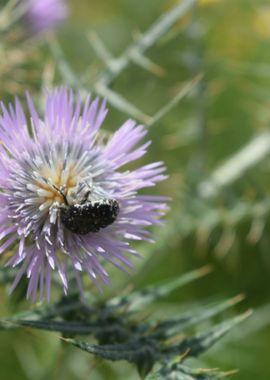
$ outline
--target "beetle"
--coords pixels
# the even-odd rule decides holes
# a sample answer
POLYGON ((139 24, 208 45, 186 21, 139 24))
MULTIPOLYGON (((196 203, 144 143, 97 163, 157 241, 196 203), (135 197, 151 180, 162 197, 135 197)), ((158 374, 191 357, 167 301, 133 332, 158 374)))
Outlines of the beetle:
POLYGON ((60 207, 60 218, 61 222, 67 229, 76 234, 84 235, 90 232, 98 232, 101 228, 105 228, 113 223, 116 219, 120 210, 119 204, 116 199, 106 198, 101 198, 97 200, 89 200, 88 198, 91 191, 87 191, 81 202, 70 205, 68 202, 67 198, 62 189, 59 189, 54 186, 54 187, 63 197, 65 205, 60 207))

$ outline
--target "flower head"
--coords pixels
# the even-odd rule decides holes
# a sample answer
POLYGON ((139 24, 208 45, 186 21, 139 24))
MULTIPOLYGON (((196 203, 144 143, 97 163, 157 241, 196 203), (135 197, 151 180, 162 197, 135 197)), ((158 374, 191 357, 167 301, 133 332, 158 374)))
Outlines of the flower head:
POLYGON ((63 21, 64 21, 67 16, 68 12, 67 7, 64 0, 19 0, 21 5, 25 8, 25 12, 23 16, 23 19, 31 33, 41 33, 51 29, 63 21))
POLYGON ((0 254, 9 249, 8 266, 19 267, 16 277, 11 289, 14 289, 25 273, 28 279, 27 296, 34 300, 39 292, 40 297, 46 296, 50 299, 51 277, 55 271, 60 277, 64 292, 67 293, 69 276, 75 277, 79 288, 82 292, 81 274, 86 272, 96 285, 109 283, 109 276, 102 264, 108 262, 122 270, 131 265, 130 256, 138 254, 129 245, 130 240, 149 240, 149 232, 146 227, 160 222, 159 218, 166 209, 165 198, 155 196, 137 195, 141 189, 153 186, 164 179, 164 167, 162 162, 157 162, 131 170, 122 169, 126 164, 140 158, 146 153, 149 143, 138 145, 146 134, 145 128, 131 120, 126 121, 112 136, 107 142, 101 141, 99 129, 107 114, 105 103, 98 100, 91 101, 89 96, 84 103, 70 91, 60 87, 47 96, 44 117, 39 116, 30 97, 27 95, 29 122, 17 98, 14 106, 6 107, 1 103, 2 113, 0 117, 0 203, 1 207, 0 254))

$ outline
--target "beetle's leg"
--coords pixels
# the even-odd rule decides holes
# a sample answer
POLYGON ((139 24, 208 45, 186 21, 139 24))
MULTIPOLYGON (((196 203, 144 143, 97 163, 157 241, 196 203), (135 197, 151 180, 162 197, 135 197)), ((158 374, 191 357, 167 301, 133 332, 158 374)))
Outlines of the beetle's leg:
POLYGON ((89 195, 91 192, 91 190, 90 190, 86 192, 81 202, 81 204, 83 204, 87 202, 88 200, 89 195))
POLYGON ((52 184, 53 188, 57 190, 63 198, 64 200, 65 205, 68 206, 69 206, 66 195, 65 194, 62 189, 58 189, 54 184, 52 184))

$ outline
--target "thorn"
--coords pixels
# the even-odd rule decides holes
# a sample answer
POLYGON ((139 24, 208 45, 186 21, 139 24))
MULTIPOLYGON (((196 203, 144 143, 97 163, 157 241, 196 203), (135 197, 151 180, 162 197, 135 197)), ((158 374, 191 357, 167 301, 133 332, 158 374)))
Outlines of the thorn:
POLYGON ((198 269, 198 277, 202 277, 210 273, 214 270, 213 266, 209 264, 209 265, 204 266, 198 269))
POLYGON ((176 335, 164 341, 164 344, 167 346, 177 344, 183 341, 186 336, 183 334, 179 334, 177 335, 176 335))
POLYGON ((187 357, 191 350, 190 348, 187 348, 185 352, 184 350, 184 352, 180 354, 179 358, 177 358, 177 362, 181 363, 182 362, 183 362, 186 357, 187 359, 187 357))
POLYGON ((141 315, 136 318, 136 321, 139 323, 147 321, 153 314, 153 310, 152 312, 149 312, 141 315))
POLYGON ((241 294, 237 295, 230 300, 229 301, 230 304, 233 305, 234 305, 241 302, 242 301, 246 298, 246 295, 244 294, 241 294))
POLYGON ((228 371, 223 374, 223 377, 227 377, 235 374, 239 372, 239 369, 235 369, 228 371))
MULTIPOLYGON (((142 336, 147 336, 152 334, 158 327, 160 323, 160 321, 157 321, 155 322, 147 328, 147 329, 143 334, 142 336)), ((148 317, 152 315, 150 314, 146 317, 148 318, 143 319, 142 322, 143 322, 148 319, 150 318, 148 317)))
POLYGON ((70 344, 74 343, 74 340, 70 338, 66 338, 62 336, 59 336, 57 337, 64 341, 68 343, 72 343, 70 344))
POLYGON ((239 317, 240 320, 242 321, 246 319, 253 314, 254 310, 253 309, 249 309, 241 315, 239 317))
POLYGON ((220 370, 219 368, 201 368, 197 370, 202 374, 205 373, 213 372, 216 372, 220 370))

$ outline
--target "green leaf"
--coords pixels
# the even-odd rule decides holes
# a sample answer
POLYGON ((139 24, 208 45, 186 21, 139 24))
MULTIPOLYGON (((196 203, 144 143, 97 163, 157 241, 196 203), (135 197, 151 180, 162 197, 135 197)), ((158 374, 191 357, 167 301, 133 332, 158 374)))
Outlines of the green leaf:
POLYGON ((151 373, 147 376, 145 380, 213 380, 224 379, 225 377, 235 373, 237 371, 221 372, 217 371, 219 370, 213 369, 204 369, 198 368, 200 369, 191 368, 180 363, 178 358, 178 362, 174 361, 168 364, 163 365, 160 369, 151 373))
POLYGON ((180 333, 184 330, 191 327, 196 325, 217 315, 229 308, 242 301, 244 297, 243 295, 239 295, 226 301, 212 305, 207 305, 198 310, 192 312, 180 317, 159 322, 156 326, 151 336, 158 336, 164 339, 169 338, 175 335, 180 333))
POLYGON ((101 54, 103 60, 109 58, 110 64, 109 70, 101 74, 97 84, 108 87, 113 80, 128 66, 131 61, 141 61, 138 57, 142 57, 141 62, 143 59, 143 53, 150 48, 167 32, 172 28, 174 24, 187 14, 196 4, 198 0, 183 0, 174 7, 164 14, 150 26, 150 28, 145 32, 118 57, 113 60, 113 71, 112 68, 112 58, 108 51, 104 49, 104 45, 100 43, 100 41, 97 42, 96 38, 90 38, 90 41, 93 45, 96 51, 98 51, 99 57, 101 54))
POLYGON ((118 308, 120 306, 124 306, 126 311, 133 312, 140 310, 143 307, 149 304, 167 296, 176 289, 186 285, 208 274, 211 270, 211 266, 205 266, 197 270, 192 271, 176 278, 172 280, 165 281, 161 283, 150 286, 140 291, 135 291, 128 295, 114 298, 106 304, 110 307, 118 308))
POLYGON ((241 315, 225 321, 215 326, 210 328, 209 330, 198 335, 185 340, 179 344, 171 346, 164 350, 164 355, 174 356, 180 353, 187 352, 189 356, 197 356, 203 352, 207 350, 219 340, 226 334, 234 327, 247 318, 251 315, 252 311, 250 310, 241 315))

